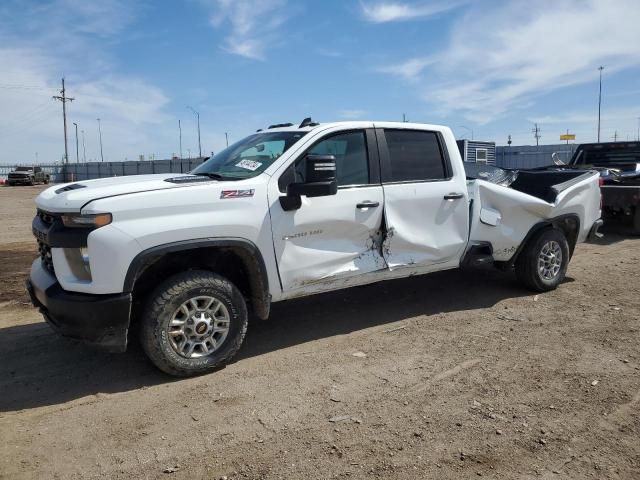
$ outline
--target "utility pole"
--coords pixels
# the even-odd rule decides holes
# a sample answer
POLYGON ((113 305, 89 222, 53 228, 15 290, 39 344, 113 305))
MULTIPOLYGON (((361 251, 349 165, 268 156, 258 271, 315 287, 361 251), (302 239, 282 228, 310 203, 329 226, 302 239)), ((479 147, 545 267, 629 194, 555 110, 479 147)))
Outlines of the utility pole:
POLYGON ((200 127, 199 112, 189 106, 185 106, 190 110, 196 115, 197 119, 198 140, 199 148, 199 157, 202 158, 201 140, 200 131, 200 127))
POLYGON ((613 133, 615 134, 612 136, 613 141, 616 142, 617 142, 618 135, 617 130, 613 133))
POLYGON ((512 142, 511 134, 508 135, 508 140, 507 142, 508 146, 511 146, 512 142))
POLYGON ((601 66, 598 68, 599 72, 599 91, 598 112, 598 143, 600 143, 600 137, 601 117, 601 109, 602 87, 602 72, 604 68, 605 67, 601 66))
POLYGON ((191 153, 190 149, 186 149, 188 150, 188 158, 191 159, 191 153))
POLYGON ((181 126, 181 122, 179 118, 178 122, 179 132, 179 143, 180 159, 182 159, 182 139, 181 126))
POLYGON ((61 101, 63 106, 63 116, 64 132, 65 154, 65 163, 69 164, 68 163, 68 152, 67 133, 66 110, 66 102, 68 101, 70 102, 74 100, 74 98, 68 97, 66 95, 65 84, 65 80, 63 76, 62 81, 62 85, 61 96, 53 96, 53 99, 61 101))
POLYGON ((78 165, 79 161, 79 154, 78 131, 78 126, 76 122, 72 122, 75 127, 75 131, 76 149, 76 162, 78 165))
POLYGON ((638 117, 638 123, 637 136, 637 140, 640 141, 640 117, 638 117))
POLYGON ((229 145, 228 136, 228 132, 225 132, 226 146, 227 148, 229 145))
POLYGON ((405 113, 402 114, 403 118, 403 123, 406 123, 406 117, 405 113))
POLYGON ((86 163, 86 156, 85 139, 85 134, 84 130, 81 130, 83 147, 83 162, 86 163))
POLYGON ((97 118, 98 125, 99 131, 99 142, 101 158, 101 162, 104 162, 103 149, 102 141, 101 126, 101 119, 99 118, 97 118))
POLYGON ((533 124, 535 125, 533 129, 532 130, 533 135, 534 133, 534 137, 536 140, 536 146, 539 146, 539 139, 541 138, 540 129, 537 123, 533 124))

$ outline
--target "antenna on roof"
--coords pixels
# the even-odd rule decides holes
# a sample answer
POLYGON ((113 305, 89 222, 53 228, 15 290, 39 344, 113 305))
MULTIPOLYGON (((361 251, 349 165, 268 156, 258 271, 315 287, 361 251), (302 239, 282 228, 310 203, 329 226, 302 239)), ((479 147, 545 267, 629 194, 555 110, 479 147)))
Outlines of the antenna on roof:
POLYGON ((311 117, 306 117, 299 126, 298 128, 302 128, 310 126, 316 126, 320 124, 318 122, 314 122, 311 117))

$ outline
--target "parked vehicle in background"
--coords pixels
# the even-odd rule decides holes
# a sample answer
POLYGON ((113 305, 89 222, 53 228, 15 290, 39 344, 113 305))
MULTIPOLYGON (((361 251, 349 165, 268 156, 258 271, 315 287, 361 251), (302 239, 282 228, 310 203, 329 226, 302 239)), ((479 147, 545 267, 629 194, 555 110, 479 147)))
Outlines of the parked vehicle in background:
POLYGON ((540 292, 554 289, 562 282, 575 246, 597 232, 601 212, 597 171, 505 171, 481 164, 467 164, 493 170, 470 175, 465 169, 452 132, 448 127, 413 123, 365 122, 314 123, 308 118, 299 126, 279 125, 253 134, 215 155, 189 174, 161 174, 82 181, 49 188, 36 198, 37 214, 32 223, 41 256, 33 262, 27 286, 33 303, 57 332, 117 351, 125 351, 132 322, 139 322, 142 346, 155 365, 169 374, 186 377, 222 366, 235 356, 246 334, 249 312, 262 319, 269 317, 270 303, 375 282, 467 266, 492 265, 515 272, 524 286, 540 292))
POLYGON ((640 141, 635 142, 614 142, 583 144, 578 147, 569 163, 570 167, 597 168, 601 173, 602 206, 604 215, 608 217, 618 217, 623 216, 631 219, 634 235, 640 235, 640 141))
POLYGON ((33 185, 37 183, 41 183, 48 184, 50 180, 49 174, 43 171, 41 166, 22 166, 17 168, 8 174, 7 183, 9 186, 20 185, 33 185))

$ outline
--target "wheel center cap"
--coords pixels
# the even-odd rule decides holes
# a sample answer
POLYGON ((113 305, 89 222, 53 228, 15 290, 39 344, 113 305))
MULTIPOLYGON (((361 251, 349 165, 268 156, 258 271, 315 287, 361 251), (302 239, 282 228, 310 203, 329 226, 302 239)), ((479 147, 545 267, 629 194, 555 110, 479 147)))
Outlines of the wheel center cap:
POLYGON ((201 321, 203 322, 198 322, 196 326, 195 327, 195 332, 199 335, 201 335, 205 333, 208 329, 208 323, 205 321, 201 321))

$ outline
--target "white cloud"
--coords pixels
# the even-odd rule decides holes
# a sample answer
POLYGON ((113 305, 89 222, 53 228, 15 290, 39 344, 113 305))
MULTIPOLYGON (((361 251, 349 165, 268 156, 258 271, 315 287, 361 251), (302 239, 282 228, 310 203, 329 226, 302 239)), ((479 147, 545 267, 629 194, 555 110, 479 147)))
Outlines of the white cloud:
POLYGON ((441 53, 431 58, 433 62, 423 66, 424 57, 417 57, 398 65, 383 66, 380 70, 399 75, 418 84, 418 94, 428 103, 439 109, 441 114, 461 113, 469 120, 482 125, 501 116, 511 109, 529 106, 538 96, 559 89, 597 80, 597 67, 602 64, 606 66, 605 74, 610 75, 619 70, 640 65, 640 32, 636 27, 640 22, 640 3, 635 0, 620 0, 614 4, 595 0, 571 0, 559 1, 543 0, 532 9, 529 2, 521 1, 494 4, 489 8, 485 5, 470 9, 456 23, 447 44, 441 53))
POLYGON ((414 3, 381 1, 375 2, 360 2, 361 12, 366 20, 373 23, 382 23, 398 21, 403 21, 429 17, 456 8, 465 2, 451 0, 447 2, 441 1, 423 1, 414 3))
POLYGON ((223 49, 230 53, 256 60, 264 60, 266 50, 280 42, 279 30, 282 25, 291 15, 292 7, 288 5, 287 0, 215 0, 215 11, 211 19, 212 26, 219 27, 227 21, 230 25, 230 31, 224 42, 223 49))
POLYGON ((417 81, 424 69, 436 62, 436 59, 432 57, 419 57, 407 60, 398 64, 389 65, 377 68, 377 71, 400 77, 408 81, 417 81))

